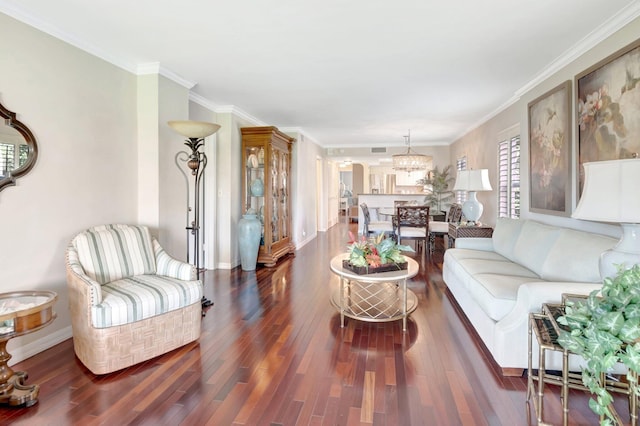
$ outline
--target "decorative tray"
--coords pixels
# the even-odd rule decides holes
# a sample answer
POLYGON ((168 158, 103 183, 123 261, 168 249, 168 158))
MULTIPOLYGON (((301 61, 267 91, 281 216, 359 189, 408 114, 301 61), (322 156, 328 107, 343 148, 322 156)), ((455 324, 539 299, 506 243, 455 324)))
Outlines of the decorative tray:
POLYGON ((394 271, 405 270, 408 268, 408 262, 396 263, 391 263, 382 265, 378 267, 366 267, 356 266, 351 264, 348 259, 343 259, 342 264, 343 268, 347 269, 359 275, 362 275, 378 273, 394 271))

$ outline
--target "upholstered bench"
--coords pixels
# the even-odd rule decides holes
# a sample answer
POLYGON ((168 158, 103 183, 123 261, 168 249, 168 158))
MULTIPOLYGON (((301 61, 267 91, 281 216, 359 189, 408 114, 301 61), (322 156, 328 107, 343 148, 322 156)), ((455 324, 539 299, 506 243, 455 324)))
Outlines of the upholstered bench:
POLYGON ((145 226, 121 225, 104 225, 91 228, 75 236, 67 248, 66 257, 67 277, 75 353, 85 366, 95 374, 106 374, 152 358, 199 339, 201 325, 201 313, 202 283, 196 279, 195 268, 191 265, 171 258, 163 249, 145 226))

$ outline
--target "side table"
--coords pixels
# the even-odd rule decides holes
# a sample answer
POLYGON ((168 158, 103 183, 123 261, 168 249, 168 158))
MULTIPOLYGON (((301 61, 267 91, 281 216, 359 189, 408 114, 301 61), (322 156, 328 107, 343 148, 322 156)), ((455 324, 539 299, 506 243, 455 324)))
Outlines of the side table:
POLYGON ((344 327, 344 317, 371 322, 382 322, 403 320, 403 332, 407 330, 407 316, 417 308, 417 297, 411 290, 407 289, 407 280, 418 274, 419 266, 414 259, 405 257, 408 263, 407 269, 387 272, 360 275, 347 269, 342 266, 342 261, 350 256, 347 252, 332 258, 330 268, 340 279, 340 287, 332 293, 331 302, 340 313, 341 319, 341 327, 344 327))
MULTIPOLYGON (((563 426, 568 425, 569 411, 568 405, 569 389, 575 389, 585 391, 589 390, 583 385, 581 373, 569 372, 569 356, 571 352, 562 347, 557 341, 560 328, 557 319, 564 314, 565 301, 569 298, 575 300, 585 296, 563 295, 563 304, 542 304, 542 313, 529 313, 527 390, 526 403, 532 400, 538 424, 549 424, 544 422, 544 392, 545 384, 551 384, 561 386, 560 395, 563 413, 563 426), (546 370, 546 361, 547 351, 554 351, 562 353, 562 366, 561 375, 552 374, 546 370), (534 370, 532 344, 534 334, 538 345, 538 368, 534 370)), ((637 406, 637 397, 630 394, 629 386, 625 383, 601 377, 608 391, 625 394, 629 399, 629 411, 632 426, 636 426, 638 421, 637 406)), ((613 415, 619 419, 618 424, 623 424, 615 410, 612 410, 613 415)))
POLYGON ((11 338, 27 334, 40 329, 51 323, 57 317, 52 307, 57 299, 57 294, 50 291, 33 291, 31 292, 13 292, 0 294, 0 404, 12 406, 31 406, 36 403, 39 392, 39 385, 25 385, 24 383, 28 376, 26 372, 15 372, 7 364, 11 357, 6 348, 7 343, 11 338))
POLYGON ((491 238, 493 233, 493 228, 489 226, 484 225, 474 226, 469 226, 456 223, 449 223, 449 227, 448 236, 450 242, 449 247, 455 247, 455 238, 491 238))

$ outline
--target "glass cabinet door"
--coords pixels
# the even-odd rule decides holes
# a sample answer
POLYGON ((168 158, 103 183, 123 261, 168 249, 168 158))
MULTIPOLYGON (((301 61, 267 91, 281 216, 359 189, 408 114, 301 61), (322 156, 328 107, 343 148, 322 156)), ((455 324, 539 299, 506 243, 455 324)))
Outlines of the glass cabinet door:
POLYGON ((264 221, 265 185, 264 180, 265 176, 264 171, 264 149, 261 147, 247 147, 244 153, 245 171, 245 180, 246 186, 245 191, 245 210, 242 214, 256 214, 263 225, 262 236, 264 240, 264 221))
POLYGON ((281 197, 280 202, 282 222, 281 228, 282 238, 285 238, 289 236, 289 231, 288 227, 289 223, 289 213, 288 208, 289 204, 288 171, 288 153, 282 153, 281 164, 281 170, 279 183, 280 185, 280 191, 281 197))
POLYGON ((280 240, 281 224, 281 212, 279 208, 280 202, 280 193, 278 184, 280 177, 281 162, 280 160, 281 154, 279 150, 273 148, 272 153, 272 158, 271 171, 272 175, 271 180, 272 196, 271 200, 272 204, 271 210, 273 215, 272 219, 272 242, 276 242, 280 240))

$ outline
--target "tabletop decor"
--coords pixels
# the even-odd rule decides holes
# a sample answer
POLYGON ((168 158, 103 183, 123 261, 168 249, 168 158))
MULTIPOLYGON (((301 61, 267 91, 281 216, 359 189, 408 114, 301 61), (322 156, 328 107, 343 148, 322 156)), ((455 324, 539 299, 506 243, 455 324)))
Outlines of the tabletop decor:
POLYGON ((636 265, 629 269, 620 268, 616 276, 605 278, 600 294, 596 291, 592 292, 584 302, 567 303, 564 316, 558 317, 558 322, 567 328, 559 332, 558 343, 573 353, 583 356, 587 363, 582 372, 582 382, 595 397, 589 400, 589 407, 597 414, 603 416, 601 424, 611 424, 615 423, 612 407, 613 397, 600 380, 601 374, 608 374, 617 363, 623 363, 628 369, 627 377, 633 396, 639 391, 636 377, 640 370, 640 265, 636 265))
POLYGON ((392 271, 407 269, 407 262, 401 251, 413 252, 414 250, 410 246, 398 244, 390 238, 385 238, 384 233, 375 237, 367 238, 363 235, 358 239, 349 231, 350 239, 348 248, 349 252, 349 258, 343 260, 343 267, 352 271, 359 275, 392 271))

